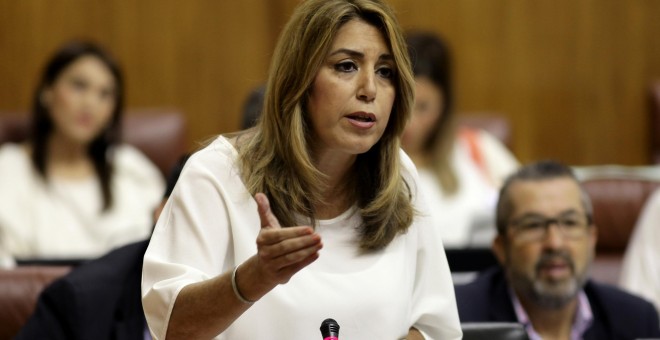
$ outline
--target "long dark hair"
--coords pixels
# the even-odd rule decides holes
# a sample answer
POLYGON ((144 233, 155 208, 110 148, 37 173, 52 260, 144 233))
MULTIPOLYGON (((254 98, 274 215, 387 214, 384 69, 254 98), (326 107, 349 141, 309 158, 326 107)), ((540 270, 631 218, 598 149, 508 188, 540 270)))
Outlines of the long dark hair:
POLYGON ((37 171, 43 178, 47 180, 46 163, 48 156, 48 142, 53 130, 53 122, 49 110, 42 101, 42 95, 45 90, 54 84, 65 68, 83 56, 94 56, 104 63, 113 75, 115 82, 115 107, 110 121, 100 134, 92 140, 88 147, 88 155, 91 159, 100 182, 103 196, 103 211, 108 210, 112 204, 112 193, 110 189, 110 182, 113 168, 112 159, 109 155, 109 149, 120 141, 120 123, 123 106, 123 81, 120 68, 111 55, 100 47, 90 42, 78 41, 73 41, 64 45, 58 50, 54 54, 46 64, 35 92, 33 101, 31 139, 32 145, 32 162, 37 171))
POLYGON ((431 133, 423 143, 423 151, 431 156, 431 166, 438 178, 445 193, 452 194, 456 192, 459 185, 458 180, 450 160, 456 132, 455 119, 453 112, 454 100, 452 82, 452 58, 449 47, 439 35, 431 32, 413 31, 405 33, 408 46, 408 51, 411 59, 414 77, 426 77, 441 90, 443 98, 443 104, 440 117, 433 128, 431 133))

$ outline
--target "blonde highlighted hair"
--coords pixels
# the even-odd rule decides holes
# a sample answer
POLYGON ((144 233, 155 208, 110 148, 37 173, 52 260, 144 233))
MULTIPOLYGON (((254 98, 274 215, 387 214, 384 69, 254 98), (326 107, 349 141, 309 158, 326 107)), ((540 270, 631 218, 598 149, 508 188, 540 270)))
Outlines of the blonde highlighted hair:
POLYGON ((388 124, 380 140, 366 153, 357 156, 349 184, 357 189, 350 190, 363 218, 360 243, 362 250, 374 250, 383 248, 399 233, 405 232, 412 222, 414 212, 411 203, 410 190, 401 175, 399 153, 399 138, 409 117, 413 101, 414 81, 404 38, 391 8, 379 0, 308 0, 300 4, 282 32, 272 62, 261 116, 255 128, 239 146, 240 164, 244 182, 251 193, 263 192, 269 197, 273 211, 283 226, 296 225, 296 214, 308 216, 313 226, 315 222, 314 207, 324 205, 325 177, 314 164, 310 145, 313 132, 307 121, 306 105, 309 91, 319 69, 326 59, 333 41, 340 27, 351 20, 360 19, 380 29, 394 58, 396 95, 388 124))

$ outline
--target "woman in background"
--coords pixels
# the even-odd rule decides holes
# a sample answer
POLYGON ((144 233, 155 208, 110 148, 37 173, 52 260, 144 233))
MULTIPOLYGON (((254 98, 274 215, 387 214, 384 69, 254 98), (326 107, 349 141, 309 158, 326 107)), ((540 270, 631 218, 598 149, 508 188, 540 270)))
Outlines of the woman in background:
POLYGON ((120 123, 123 106, 123 83, 119 68, 109 54, 94 44, 83 42, 70 42, 57 51, 47 63, 34 96, 31 137, 24 144, 7 144, 0 147, 0 241, 15 258, 94 258, 120 245, 147 238, 152 228, 151 215, 160 200, 164 185, 160 172, 146 157, 134 148, 120 143, 120 123))
MULTIPOLYGON (((494 211, 499 187, 505 177, 516 169, 519 165, 512 153, 494 137, 485 131, 457 127, 453 110, 453 94, 450 53, 446 45, 436 34, 422 32, 409 32, 406 36, 415 79, 416 95, 413 112, 402 138, 402 146, 418 168, 422 191, 429 205, 434 225, 439 227, 445 247, 465 247, 477 241, 471 240, 479 236, 471 234, 484 230, 494 235, 494 211)), ((483 237, 483 245, 489 245, 493 238, 483 237)))
POLYGON ((656 189, 646 202, 641 212, 626 249, 621 268, 620 283, 621 287, 633 293, 641 296, 653 303, 660 314, 660 250, 658 246, 660 242, 660 189, 656 189))
POLYGON ((427 220, 427 207, 419 197, 415 167, 400 149, 399 139, 411 111, 414 84, 403 36, 390 7, 377 0, 309 0, 301 2, 285 27, 275 50, 266 89, 262 114, 255 127, 231 136, 220 136, 190 158, 158 222, 144 259, 142 290, 145 314, 154 339, 319 339, 319 327, 326 318, 334 318, 341 326, 341 339, 460 339, 461 332, 449 269, 438 232, 427 220))

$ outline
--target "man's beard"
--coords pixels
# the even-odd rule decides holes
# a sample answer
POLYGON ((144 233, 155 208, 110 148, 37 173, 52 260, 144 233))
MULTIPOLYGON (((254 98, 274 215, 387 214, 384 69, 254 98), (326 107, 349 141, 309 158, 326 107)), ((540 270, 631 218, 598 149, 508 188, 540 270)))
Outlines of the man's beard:
POLYGON ((554 309, 562 308, 575 298, 586 282, 588 275, 588 266, 580 273, 576 273, 575 265, 570 255, 563 251, 551 251, 543 253, 541 257, 535 266, 535 270, 534 277, 529 277, 526 273, 518 271, 512 268, 509 258, 507 261, 507 269, 511 283, 515 291, 523 297, 541 308, 554 309), (572 274, 569 278, 558 281, 539 278, 540 268, 551 261, 558 259, 558 258, 563 260, 569 267, 572 274))

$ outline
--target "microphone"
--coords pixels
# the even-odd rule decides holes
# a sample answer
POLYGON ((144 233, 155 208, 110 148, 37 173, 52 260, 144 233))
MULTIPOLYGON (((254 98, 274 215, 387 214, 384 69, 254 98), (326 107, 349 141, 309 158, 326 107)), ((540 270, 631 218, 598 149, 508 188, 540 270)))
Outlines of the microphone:
POLYGON ((320 330, 324 340, 338 340, 338 335, 340 326, 338 324, 334 319, 330 318, 328 318, 323 321, 320 327, 320 330))

